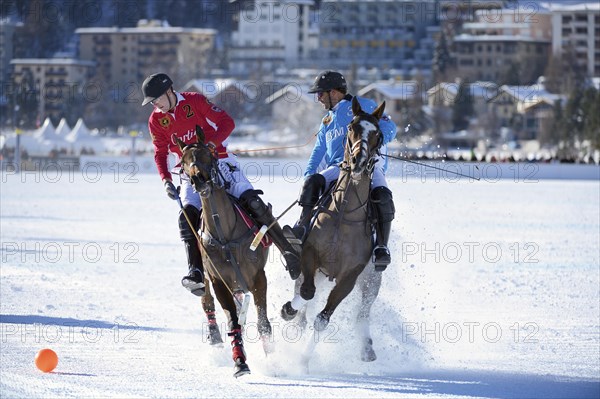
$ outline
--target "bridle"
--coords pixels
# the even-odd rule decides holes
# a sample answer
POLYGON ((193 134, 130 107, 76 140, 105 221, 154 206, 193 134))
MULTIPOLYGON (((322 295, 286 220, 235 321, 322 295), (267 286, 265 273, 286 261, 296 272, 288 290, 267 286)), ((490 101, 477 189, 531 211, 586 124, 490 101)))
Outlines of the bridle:
MULTIPOLYGON (((350 133, 354 131, 353 125, 358 123, 357 117, 355 117, 348 126, 348 132, 346 136, 345 148, 352 160, 360 155, 364 145, 364 151, 367 157, 367 161, 365 169, 369 176, 371 175, 378 158, 373 155, 377 154, 383 143, 383 135, 380 129, 377 121, 371 120, 369 122, 373 123, 376 129, 375 133, 377 136, 377 142, 375 146, 369 149, 369 142, 368 137, 366 140, 362 138, 353 143, 350 140, 350 133)), ((350 168, 350 165, 346 165, 347 168, 350 168)))
POLYGON ((187 171, 185 169, 185 164, 182 162, 181 168, 189 177, 194 187, 200 194, 203 198, 209 196, 213 186, 224 188, 225 184, 225 180, 218 167, 218 161, 217 157, 213 155, 210 147, 203 143, 193 143, 186 145, 182 150, 182 154, 187 151, 191 151, 192 162, 188 164, 187 171), (210 153, 210 163, 200 162, 197 152, 201 150, 206 151, 210 153))

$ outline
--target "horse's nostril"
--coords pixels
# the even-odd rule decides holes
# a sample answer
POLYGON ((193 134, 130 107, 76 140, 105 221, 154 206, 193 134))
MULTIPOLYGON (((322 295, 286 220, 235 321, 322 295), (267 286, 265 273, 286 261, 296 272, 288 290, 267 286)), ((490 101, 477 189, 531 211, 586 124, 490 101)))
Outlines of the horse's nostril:
POLYGON ((356 156, 353 156, 351 160, 352 164, 356 164, 356 156))

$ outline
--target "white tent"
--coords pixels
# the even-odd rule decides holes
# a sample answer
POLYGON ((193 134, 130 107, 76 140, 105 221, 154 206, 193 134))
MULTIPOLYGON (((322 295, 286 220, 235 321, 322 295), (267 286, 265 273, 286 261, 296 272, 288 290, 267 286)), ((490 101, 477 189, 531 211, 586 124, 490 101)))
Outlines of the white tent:
POLYGON ((73 128, 70 133, 65 136, 65 140, 71 143, 75 143, 79 140, 90 137, 90 132, 81 117, 73 128))
POLYGON ((68 147, 76 153, 80 153, 84 148, 89 151, 91 150, 95 153, 101 153, 105 151, 105 145, 104 140, 100 137, 92 135, 90 131, 86 126, 82 118, 80 118, 70 133, 64 138, 68 143, 68 147))
POLYGON ((71 129, 68 124, 65 118, 62 118, 59 123, 56 129, 56 133, 59 137, 64 138, 70 133, 71 129))
POLYGON ((37 130, 35 132, 33 136, 34 137, 39 140, 52 140, 56 138, 56 131, 50 119, 51 118, 46 118, 42 126, 37 130))
MULTIPOLYGON (((59 136, 51 122, 50 118, 46 118, 42 126, 33 134, 33 138, 37 141, 37 144, 28 140, 22 143, 24 149, 26 149, 31 155, 48 155, 53 150, 57 151, 66 150, 68 147, 68 143, 64 140, 64 136, 59 136)), ((64 130, 64 126, 60 128, 64 130)))

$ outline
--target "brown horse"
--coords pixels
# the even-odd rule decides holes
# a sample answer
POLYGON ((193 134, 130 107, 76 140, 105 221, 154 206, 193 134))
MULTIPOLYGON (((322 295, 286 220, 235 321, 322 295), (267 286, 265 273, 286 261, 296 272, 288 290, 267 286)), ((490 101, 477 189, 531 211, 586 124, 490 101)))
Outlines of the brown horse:
MULTIPOLYGON (((242 327, 244 323, 249 297, 248 293, 252 293, 258 316, 258 330, 264 345, 265 351, 268 351, 272 328, 267 315, 267 281, 264 269, 267 258, 268 248, 260 245, 253 252, 250 248, 254 236, 240 215, 234 202, 225 189, 225 182, 219 171, 216 158, 205 142, 204 132, 197 126, 197 143, 187 145, 178 139, 178 144, 182 151, 181 164, 184 172, 189 176, 196 191, 200 194, 202 205, 201 250, 203 262, 217 299, 225 312, 228 319, 229 334, 232 338, 232 354, 235 365, 234 376, 238 377, 250 372, 246 359, 242 337, 242 327), (240 298, 244 296, 244 305, 240 304, 240 298), (247 295, 239 295, 241 291, 247 295)), ((211 298, 203 299, 203 305, 207 305, 211 298)))
MULTIPOLYGON (((376 296, 381 280, 380 273, 374 277, 364 268, 369 263, 372 251, 372 232, 368 209, 371 178, 377 152, 382 142, 382 135, 378 123, 384 111, 385 102, 380 105, 370 114, 363 111, 355 97, 352 102, 353 119, 348 128, 344 159, 340 167, 340 174, 331 194, 332 199, 327 208, 321 209, 303 246, 301 261, 303 280, 293 299, 283 305, 281 313, 283 318, 287 320, 293 319, 306 302, 312 299, 315 293, 315 273, 319 270, 337 282, 329 295, 325 306, 315 319, 314 326, 315 331, 322 331, 326 328, 333 313, 342 300, 351 292, 360 274, 366 271, 361 279, 363 301, 359 315, 359 323, 367 323, 370 307, 376 296)), ((368 334, 368 324, 365 338, 368 342, 363 343, 363 360, 375 360, 375 355, 371 348, 372 342, 368 334)))

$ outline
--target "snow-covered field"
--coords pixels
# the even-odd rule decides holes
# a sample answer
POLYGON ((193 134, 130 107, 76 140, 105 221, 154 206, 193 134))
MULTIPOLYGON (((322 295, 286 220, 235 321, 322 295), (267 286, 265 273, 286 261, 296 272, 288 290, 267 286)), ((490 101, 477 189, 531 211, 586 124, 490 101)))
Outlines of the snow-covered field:
MULTIPOLYGON (((266 357, 257 336, 255 312, 251 306, 245 340, 251 375, 233 379, 230 347, 209 347, 205 337, 206 324, 199 300, 179 286, 186 267, 177 227, 178 205, 167 198, 157 175, 110 168, 104 171, 46 170, 42 173, 3 174, 1 184, 0 397, 327 397, 331 398, 370 397, 598 398, 600 394, 600 182, 588 181, 507 179, 481 181, 389 176, 397 210, 391 246, 394 262, 384 273, 383 287, 373 309, 372 332, 379 359, 372 363, 360 362, 354 326, 356 291, 334 313, 330 326, 320 337, 307 375, 299 360, 310 333, 300 333, 296 324, 284 322, 279 315, 280 306, 292 296, 293 285, 274 251, 267 265, 269 311, 274 333, 276 352, 266 357), (32 360, 39 349, 47 347, 57 351, 60 360, 55 372, 45 374, 36 369, 32 360)), ((272 173, 257 174, 252 167, 246 170, 279 214, 296 198, 301 184, 294 165, 288 169, 282 160, 272 173)), ((319 294, 308 314, 311 319, 324 304, 325 294, 319 294)), ((300 213, 298 207, 282 218, 289 223, 300 213)), ((217 317, 224 332, 225 314, 219 309, 217 317)))

